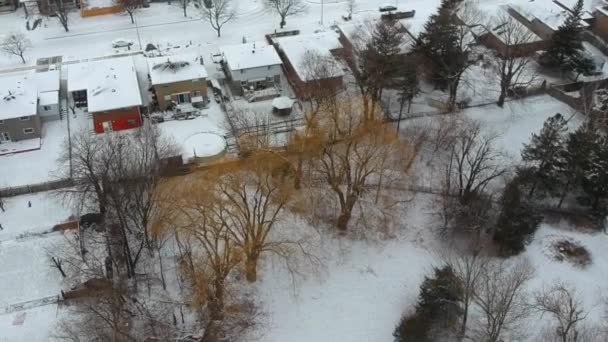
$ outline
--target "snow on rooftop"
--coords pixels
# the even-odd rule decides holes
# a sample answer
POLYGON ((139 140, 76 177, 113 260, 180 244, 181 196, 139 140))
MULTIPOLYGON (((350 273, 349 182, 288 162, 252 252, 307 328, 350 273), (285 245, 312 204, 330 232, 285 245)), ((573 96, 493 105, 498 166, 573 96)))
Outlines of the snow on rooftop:
POLYGON ((37 88, 35 83, 30 76, 18 75, 20 76, 10 76, 0 78, 0 120, 10 119, 25 116, 37 115, 37 88))
POLYGON ((290 98, 285 96, 281 96, 281 97, 274 98, 272 101, 272 106, 277 109, 287 109, 292 108, 293 105, 295 101, 294 100, 290 98))
POLYGON ((38 97, 40 106, 51 105, 57 105, 59 102, 59 95, 58 91, 48 91, 46 92, 41 92, 38 97))
POLYGON ((33 73, 33 79, 35 80, 39 93, 47 92, 52 91, 59 91, 60 87, 60 77, 59 70, 52 70, 50 71, 33 73))
POLYGON ((152 85, 165 84, 204 78, 208 76, 201 56, 193 54, 183 54, 185 55, 180 55, 157 57, 148 59, 149 72, 152 85))
POLYGON ((518 44, 538 42, 543 40, 542 38, 532 31, 527 27, 515 19, 513 17, 510 22, 514 25, 512 29, 508 29, 509 22, 502 22, 490 28, 489 31, 496 37, 504 44, 517 42, 518 44), (510 33, 516 33, 518 37, 504 37, 510 33), (506 40, 511 40, 511 42, 507 42, 506 40))
POLYGON ((88 111, 92 112, 97 112, 142 105, 142 101, 138 81, 132 57, 122 57, 70 65, 68 68, 68 91, 87 90, 88 111))
POLYGON ((252 42, 243 44, 229 45, 220 47, 220 52, 222 53, 224 60, 232 71, 237 70, 248 69, 273 65, 283 64, 274 47, 263 42, 252 42))
MULTIPOLYGON (((537 19, 547 25, 553 30, 557 30, 560 25, 562 25, 565 20, 569 15, 569 11, 561 7, 552 0, 535 0, 531 1, 527 0, 519 0, 507 5, 525 17, 529 21, 533 21, 537 19)), ((582 22, 583 27, 588 25, 584 22, 582 22)))
MULTIPOLYGON (((349 42, 354 46, 364 43, 371 38, 371 33, 379 21, 381 19, 369 19, 362 21, 352 21, 344 24, 338 25, 338 28, 349 42)), ((400 21, 397 21, 398 28, 403 30, 403 39, 400 48, 402 54, 411 51, 414 41, 413 37, 407 31, 405 24, 400 21)))
POLYGON ((308 71, 306 65, 310 55, 316 55, 325 58, 327 62, 335 65, 334 69, 332 73, 332 77, 339 77, 345 75, 341 69, 338 62, 330 51, 342 48, 342 46, 338 39, 337 33, 331 31, 312 34, 307 34, 290 36, 275 38, 274 41, 278 44, 279 48, 285 55, 294 69, 301 81, 308 81, 316 78, 308 71))

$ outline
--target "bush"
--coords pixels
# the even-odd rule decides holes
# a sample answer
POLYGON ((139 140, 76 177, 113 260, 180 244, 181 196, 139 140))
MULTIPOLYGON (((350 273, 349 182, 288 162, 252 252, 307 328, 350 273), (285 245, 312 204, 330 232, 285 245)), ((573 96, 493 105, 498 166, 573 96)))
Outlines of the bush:
POLYGON ((444 266, 441 268, 434 268, 434 273, 432 278, 426 277, 421 286, 421 291, 416 306, 416 310, 414 314, 403 316, 396 328, 393 334, 396 342, 432 342, 437 340, 440 335, 451 334, 453 328, 460 318, 462 314, 461 306, 463 294, 462 285, 450 266, 444 266))

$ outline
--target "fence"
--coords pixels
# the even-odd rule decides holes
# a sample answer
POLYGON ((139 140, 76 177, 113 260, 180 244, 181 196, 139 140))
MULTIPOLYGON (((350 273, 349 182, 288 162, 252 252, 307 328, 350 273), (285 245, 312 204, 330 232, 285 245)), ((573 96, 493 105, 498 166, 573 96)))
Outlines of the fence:
POLYGON ((0 189, 0 197, 9 197, 40 192, 55 190, 70 187, 76 183, 71 179, 62 179, 64 180, 51 181, 42 183, 13 187, 4 188, 0 189))

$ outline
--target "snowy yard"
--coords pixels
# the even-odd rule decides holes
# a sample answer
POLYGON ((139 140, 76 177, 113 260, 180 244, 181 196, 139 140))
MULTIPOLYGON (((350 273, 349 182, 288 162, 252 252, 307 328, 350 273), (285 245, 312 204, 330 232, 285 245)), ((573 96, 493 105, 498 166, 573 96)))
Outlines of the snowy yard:
POLYGON ((62 152, 65 140, 67 136, 67 127, 66 120, 43 123, 42 130, 41 146, 39 150, 0 156, 0 188, 26 185, 46 182, 55 179, 53 174, 57 167, 57 160, 62 152))

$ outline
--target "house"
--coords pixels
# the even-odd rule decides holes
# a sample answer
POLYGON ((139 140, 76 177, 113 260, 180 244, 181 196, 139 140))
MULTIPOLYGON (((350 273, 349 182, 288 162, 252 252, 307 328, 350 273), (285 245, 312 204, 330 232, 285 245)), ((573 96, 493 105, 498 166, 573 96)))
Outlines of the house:
MULTIPOLYGON (((509 4, 506 9, 508 13, 544 40, 549 40, 553 34, 565 21, 577 0, 536 0, 527 2, 519 2, 516 4, 509 4)), ((582 24, 585 27, 589 27, 589 23, 592 17, 591 13, 585 11, 582 24)))
MULTIPOLYGON (((339 31, 339 41, 343 47, 345 56, 351 56, 357 46, 364 44, 370 40, 375 26, 379 23, 381 19, 375 19, 377 20, 355 21, 339 25, 337 27, 339 31)), ((415 42, 413 35, 407 30, 402 21, 396 20, 394 22, 397 27, 403 34, 403 39, 400 48, 400 54, 404 56, 411 52, 415 42)))
POLYGON ((31 76, 27 75, 19 75, 15 76, 8 76, 0 78, 0 144, 28 139, 39 138, 41 135, 41 119, 37 113, 38 99, 38 91, 35 83, 31 76))
POLYGON ((33 74, 33 78, 36 83, 38 91, 38 113, 43 122, 60 119, 60 104, 59 100, 60 80, 60 74, 59 70, 51 70, 43 72, 38 72, 33 74))
POLYGON ((70 100, 76 107, 85 108, 91 113, 95 132, 100 133, 128 129, 141 126, 142 121, 140 109, 142 100, 134 64, 132 57, 120 57, 82 63, 73 64, 68 67, 68 92, 70 100))
POLYGON ((336 57, 345 53, 337 33, 330 31, 311 34, 296 35, 271 38, 283 62, 290 84, 298 97, 304 99, 310 98, 311 94, 320 90, 326 93, 334 93, 343 88, 343 79, 344 73, 341 66, 336 57))
POLYGON ((596 7, 593 12, 593 17, 594 17, 592 29, 593 33, 594 33, 600 37, 605 41, 608 41, 608 0, 602 0, 601 5, 596 7))
POLYGON ((201 56, 192 54, 190 55, 182 55, 148 58, 148 69, 153 93, 153 97, 159 109, 164 110, 170 108, 175 104, 191 104, 198 107, 204 106, 208 103, 207 86, 207 80, 208 75, 201 56))
POLYGON ((256 90, 274 87, 279 89, 281 86, 282 62, 274 47, 264 42, 253 42, 234 45, 222 46, 220 50, 222 57, 222 65, 229 81, 233 92, 243 96, 245 90, 256 90))
POLYGON ((511 20, 509 12, 505 10, 506 16, 498 16, 505 21, 499 22, 490 27, 487 27, 484 31, 478 38, 483 45, 496 51, 500 56, 507 57, 518 57, 529 56, 540 50, 545 50, 548 46, 549 42, 538 35, 528 27, 516 20, 511 20))

